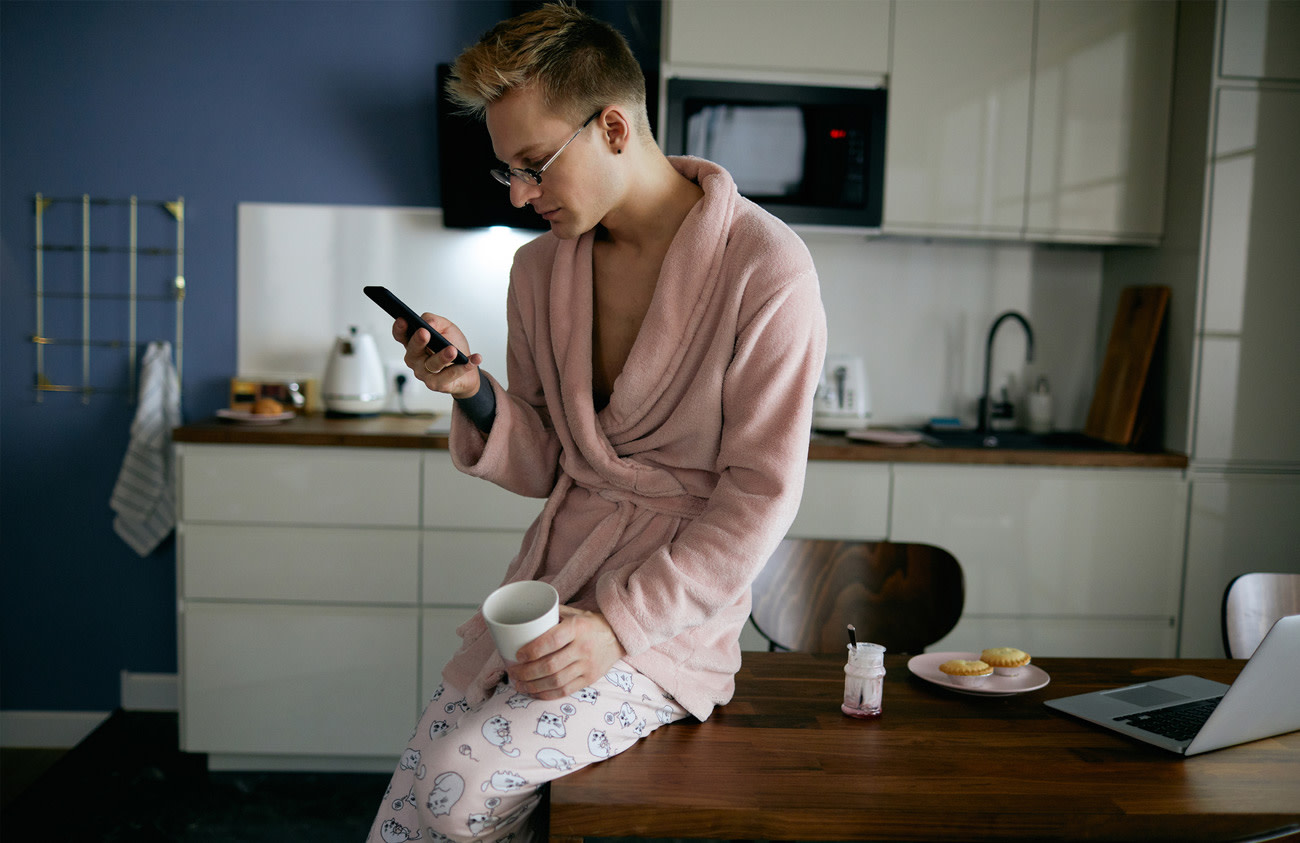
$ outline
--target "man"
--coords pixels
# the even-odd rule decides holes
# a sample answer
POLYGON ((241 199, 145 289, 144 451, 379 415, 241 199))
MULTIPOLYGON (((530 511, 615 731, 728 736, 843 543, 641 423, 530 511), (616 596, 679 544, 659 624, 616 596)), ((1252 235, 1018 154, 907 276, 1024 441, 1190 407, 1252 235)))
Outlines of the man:
POLYGON ((516 253, 508 299, 508 391, 484 369, 461 331, 445 317, 424 314, 431 325, 469 355, 469 365, 452 365, 454 349, 430 356, 422 329, 406 345, 405 362, 426 386, 456 398, 450 448, 457 468, 516 492, 548 499, 504 580, 544 579, 561 593, 561 623, 519 651, 509 667, 495 651, 480 612, 459 629, 463 645, 443 671, 444 683, 423 716, 376 820, 371 839, 400 840, 426 830, 433 839, 521 840, 542 783, 621 752, 656 728, 691 714, 702 720, 731 697, 752 582, 797 512, 806 461, 812 402, 825 351, 825 324, 814 267, 803 243, 779 221, 738 195, 729 174, 709 161, 665 158, 649 133, 643 77, 625 42, 614 29, 566 5, 550 5, 499 24, 458 59, 448 91, 467 109, 485 117, 510 202, 530 205, 552 228, 516 253))

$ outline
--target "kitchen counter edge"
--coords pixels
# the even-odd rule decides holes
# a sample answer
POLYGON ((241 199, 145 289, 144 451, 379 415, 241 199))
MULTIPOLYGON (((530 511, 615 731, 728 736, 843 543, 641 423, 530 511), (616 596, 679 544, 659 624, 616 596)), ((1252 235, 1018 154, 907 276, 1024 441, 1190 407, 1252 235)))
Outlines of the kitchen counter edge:
MULTIPOLYGON (((319 416, 304 416, 276 424, 248 424, 212 419, 184 425, 173 430, 173 442, 192 444, 215 444, 401 448, 445 450, 449 447, 446 432, 428 432, 435 419, 428 417, 384 416, 362 419, 336 419, 319 416)), ((843 436, 815 434, 810 439, 809 460, 902 463, 971 464, 982 465, 1186 469, 1188 462, 1186 455, 1172 452, 983 450, 914 445, 895 447, 855 442, 843 436)))

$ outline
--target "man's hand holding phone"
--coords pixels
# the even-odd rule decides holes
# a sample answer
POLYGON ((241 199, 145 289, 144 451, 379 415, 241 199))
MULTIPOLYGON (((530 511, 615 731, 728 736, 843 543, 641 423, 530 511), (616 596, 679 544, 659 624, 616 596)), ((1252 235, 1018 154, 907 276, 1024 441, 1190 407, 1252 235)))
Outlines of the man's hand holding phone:
POLYGON ((467 339, 456 325, 443 317, 426 312, 421 318, 452 344, 435 353, 429 349, 431 334, 425 327, 417 326, 407 339, 408 326, 404 317, 393 322, 393 338, 405 346, 404 362, 419 380, 432 390, 449 394, 454 398, 467 398, 476 394, 481 386, 478 367, 483 358, 477 353, 469 355, 467 364, 457 364, 458 349, 468 349, 467 339))
POLYGON ((460 329, 445 318, 428 313, 420 316, 383 286, 373 285, 364 287, 363 292, 395 319, 392 331, 394 339, 406 347, 404 362, 419 380, 432 390, 449 394, 454 398, 461 399, 472 397, 478 392, 480 380, 477 366, 481 363, 481 355, 467 356, 458 349, 468 349, 468 343, 460 329))

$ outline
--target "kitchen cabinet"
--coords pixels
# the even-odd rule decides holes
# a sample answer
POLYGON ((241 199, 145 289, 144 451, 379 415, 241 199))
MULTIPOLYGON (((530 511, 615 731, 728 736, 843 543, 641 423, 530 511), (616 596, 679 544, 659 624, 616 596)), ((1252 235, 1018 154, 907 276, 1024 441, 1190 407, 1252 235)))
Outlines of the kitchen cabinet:
POLYGON ((933 650, 978 650, 988 646, 1012 645, 1042 656, 1175 656, 1187 487, 1181 471, 894 465, 890 537, 894 541, 920 541, 942 547, 957 557, 966 577, 966 602, 961 621, 949 636, 934 645, 933 650))
POLYGON ((673 74, 706 71, 719 78, 753 75, 778 76, 784 81, 800 81, 800 75, 830 74, 877 77, 888 73, 891 0, 805 0, 793 5, 787 0, 671 0, 665 5, 664 56, 673 74))
POLYGON ((178 604, 181 748, 208 754, 211 768, 389 769, 419 710, 419 547, 420 459, 417 452, 372 449, 177 445, 178 514, 178 604))
POLYGON ((1162 234, 1172 82, 1176 3, 1089 0, 1082 2, 1038 2, 1037 8, 1026 228, 1028 239, 1158 241, 1162 234))
POLYGON ((473 614, 485 596, 502 583, 509 563, 519 551, 526 529, 542 508, 543 500, 518 496, 490 483, 464 474, 455 468, 447 451, 428 451, 423 454, 422 575, 422 653, 420 663, 422 696, 427 698, 440 682, 440 671, 461 644, 455 630, 473 614))
POLYGON ((1279 41, 1276 26, 1286 21, 1284 3, 1226 4, 1220 78, 1212 92, 1211 155, 1198 163, 1208 170, 1207 220, 1203 230, 1200 309, 1193 350, 1199 360, 1191 399, 1193 472, 1180 655, 1201 657, 1223 655, 1218 623, 1222 594, 1233 577, 1252 571, 1300 573, 1300 529, 1295 516, 1300 510, 1300 449, 1293 421, 1300 410, 1300 341, 1294 323, 1300 300, 1294 269, 1299 265, 1300 177, 1296 151, 1300 146, 1300 91, 1295 84, 1258 84, 1237 78, 1248 73, 1279 73, 1280 42, 1289 43, 1292 57, 1298 50, 1293 24, 1279 41), (1266 10, 1270 19, 1252 70, 1246 56, 1230 54, 1234 16, 1266 10))
POLYGON ((204 523, 187 520, 183 526, 182 590, 188 600, 237 600, 309 602, 314 603, 411 604, 418 592, 418 567, 411 562, 419 556, 420 535, 417 529, 345 528, 322 526, 204 523))
POLYGON ((179 489, 178 567, 182 749, 208 753, 211 768, 388 769, 459 640, 454 631, 501 580, 541 502, 519 497, 456 471, 447 453, 404 449, 186 445, 177 445, 179 489))
POLYGON ((1300 509, 1300 474, 1253 474, 1240 473, 1194 477, 1191 491, 1183 620, 1179 654, 1184 657, 1224 657, 1220 611, 1225 590, 1235 576, 1251 572, 1300 573, 1296 549, 1300 544, 1300 522, 1295 518, 1300 509))
MULTIPOLYGON (((542 501, 517 496, 456 471, 447 452, 434 447, 347 447, 183 443, 177 444, 181 747, 206 754, 213 769, 355 769, 388 771, 459 640, 454 632, 503 577, 542 501)), ((973 649, 1008 642, 1040 655, 1174 655, 1186 490, 1181 470, 1010 467, 820 459, 809 462, 803 500, 788 535, 794 537, 927 542, 950 550, 964 566, 968 593, 963 621, 937 648, 973 649)), ((766 649, 766 642, 747 626, 741 648, 766 649)))
POLYGON ((419 457, 398 453, 382 453, 360 449, 328 449, 286 446, 271 448, 185 448, 178 453, 183 463, 180 514, 185 521, 217 522, 377 526, 417 526, 419 515, 419 457))
POLYGON ((1223 5, 1220 75, 1224 78, 1298 82, 1300 77, 1300 5, 1292 0, 1233 0, 1223 5))
POLYGON ((1173 56, 1175 3, 1122 0, 935 0, 896 5, 892 51, 883 229, 887 232, 1077 242, 1155 242, 1161 234, 1173 56))
POLYGON ((888 520, 891 478, 889 464, 865 464, 853 462, 811 461, 808 465, 804 492, 798 513, 787 534, 790 538, 798 538, 879 541, 887 538, 889 527, 888 520))
POLYGON ((1215 3, 1178 3, 1177 86, 1168 178, 1170 192, 1164 244, 1155 249, 1106 251, 1103 266, 1103 301, 1131 284, 1162 284, 1173 290, 1165 331, 1169 344, 1159 392, 1166 396, 1164 443, 1189 454, 1189 502, 1179 656, 1191 658, 1223 656, 1220 613, 1223 594, 1233 576, 1250 571, 1300 572, 1296 512, 1300 510, 1300 445, 1294 433, 1300 398, 1300 335, 1293 326, 1300 303, 1294 268, 1300 264, 1298 150, 1300 146, 1300 5, 1289 2, 1225 0, 1215 3))
POLYGON ((1300 355, 1294 316, 1300 309, 1300 287, 1294 276, 1300 261, 1300 240, 1295 236, 1300 220, 1296 199, 1300 186, 1296 152, 1300 137, 1300 91, 1224 87, 1217 92, 1217 117, 1212 158, 1208 163, 1211 181, 1199 347, 1200 363, 1198 389, 1194 395, 1195 429, 1192 452, 1198 461, 1219 466, 1293 468, 1300 463, 1300 444, 1291 421, 1300 413, 1300 367, 1293 365, 1300 355))
POLYGON ((898 3, 820 0, 797 3, 795 15, 785 0, 673 0, 666 6, 665 75, 774 79, 849 84, 886 77, 888 102, 883 228, 888 233, 1087 243, 1156 243, 1162 235, 1177 4, 1161 0, 930 0, 898 3))
POLYGON ((1032 0, 932 0, 896 4, 893 41, 894 54, 889 89, 883 229, 894 232, 1019 237, 1023 231, 1029 132, 1034 9, 1032 0))
MULTIPOLYGON (((287 755, 303 768, 321 767, 323 757, 353 760, 356 768, 370 769, 372 765, 356 762, 374 757, 373 770, 390 770, 417 716, 418 612, 415 607, 401 608, 195 601, 188 602, 183 613, 182 749, 208 753, 212 769, 278 766, 287 755)), ((353 767, 345 761, 325 765, 336 769, 353 767)))

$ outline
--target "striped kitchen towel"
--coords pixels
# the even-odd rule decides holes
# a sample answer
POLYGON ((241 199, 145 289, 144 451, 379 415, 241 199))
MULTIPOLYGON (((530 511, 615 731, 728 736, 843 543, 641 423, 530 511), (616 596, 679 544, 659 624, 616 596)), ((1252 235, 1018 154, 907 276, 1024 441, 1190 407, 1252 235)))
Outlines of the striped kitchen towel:
POLYGON ((130 442, 109 502, 115 513, 114 530, 141 557, 148 556, 175 526, 175 509, 171 457, 171 432, 180 422, 180 392, 169 341, 150 342, 142 361, 138 406, 131 428, 130 442))

